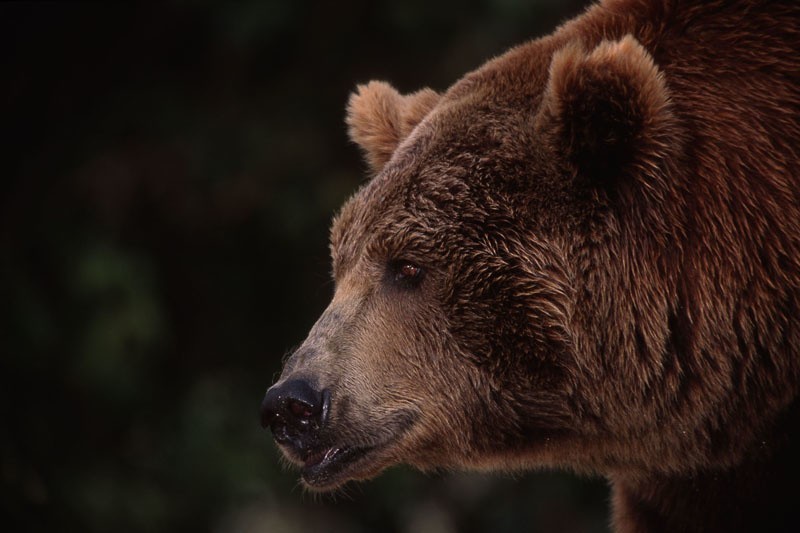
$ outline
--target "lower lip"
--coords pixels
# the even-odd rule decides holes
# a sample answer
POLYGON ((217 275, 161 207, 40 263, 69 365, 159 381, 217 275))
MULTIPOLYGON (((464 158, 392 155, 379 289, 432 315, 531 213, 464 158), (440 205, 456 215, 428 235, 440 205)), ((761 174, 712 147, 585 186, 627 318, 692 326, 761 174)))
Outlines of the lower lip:
POLYGON ((310 455, 304 462, 304 468, 311 468, 323 462, 328 461, 335 455, 340 452, 340 448, 328 448, 330 449, 323 450, 310 455))
POLYGON ((315 454, 310 457, 306 462, 303 468, 302 477, 306 484, 311 487, 320 488, 337 484, 330 482, 336 479, 342 471, 362 457, 367 450, 363 450, 350 448, 330 448, 323 453, 321 457, 315 454))

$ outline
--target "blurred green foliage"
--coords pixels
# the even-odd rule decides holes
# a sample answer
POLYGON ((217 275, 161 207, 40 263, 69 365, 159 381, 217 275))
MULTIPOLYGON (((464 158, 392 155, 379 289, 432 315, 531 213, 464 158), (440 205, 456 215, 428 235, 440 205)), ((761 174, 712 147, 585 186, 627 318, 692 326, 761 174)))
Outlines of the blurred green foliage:
POLYGON ((221 532, 390 531, 603 531, 607 520, 604 482, 580 480, 563 474, 487 475, 445 474, 424 476, 401 467, 330 497, 304 494, 293 472, 282 469, 270 436, 259 428, 257 413, 262 394, 278 372, 284 353, 301 340, 329 298, 327 228, 331 215, 364 178, 364 165, 344 134, 343 109, 349 91, 359 82, 385 78, 405 92, 427 85, 442 90, 466 72, 514 44, 549 31, 582 8, 582 2, 504 0, 378 3, 365 0, 302 2, 272 0, 229 3, 170 2, 141 5, 110 3, 5 3, 0 5, 6 162, 0 205, 0 372, 2 376, 0 460, 4 529, 11 531, 217 531, 221 532))

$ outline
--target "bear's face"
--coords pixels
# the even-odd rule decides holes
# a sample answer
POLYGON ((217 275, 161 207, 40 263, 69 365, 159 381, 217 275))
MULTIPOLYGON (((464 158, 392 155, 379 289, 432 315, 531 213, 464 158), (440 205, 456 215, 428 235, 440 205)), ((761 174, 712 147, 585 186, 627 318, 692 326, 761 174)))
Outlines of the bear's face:
POLYGON ((352 462, 336 473, 325 463, 303 473, 308 484, 323 487, 344 479, 369 475, 390 464, 403 461, 421 467, 467 465, 478 466, 502 456, 504 448, 519 450, 522 438, 568 428, 567 401, 559 359, 565 357, 568 278, 558 246, 521 229, 512 206, 474 181, 479 158, 459 163, 441 159, 431 138, 423 136, 406 149, 418 155, 394 162, 346 204, 333 224, 331 244, 336 291, 330 305, 283 372, 290 379, 306 375, 316 388, 330 393, 330 417, 318 437, 321 447, 359 449, 352 462))
MULTIPOLYGON (((263 423, 270 426, 287 457, 302 466, 304 483, 318 489, 332 488, 348 480, 369 477, 396 462, 420 467, 514 468, 566 460, 587 430, 580 390, 581 374, 587 372, 576 320, 578 260, 583 243, 574 236, 605 203, 598 184, 586 178, 589 166, 606 176, 619 167, 618 145, 643 126, 640 108, 616 117, 613 104, 604 120, 613 126, 596 135, 582 132, 585 100, 574 104, 567 98, 584 85, 597 89, 583 78, 565 79, 580 65, 589 70, 593 61, 617 62, 648 80, 656 74, 644 51, 631 38, 588 53, 577 47, 567 48, 542 64, 538 83, 524 95, 498 90, 494 82, 481 83, 481 75, 469 78, 442 97, 428 90, 403 97, 386 84, 371 83, 351 99, 348 120, 352 137, 363 147, 376 175, 343 208, 333 223, 331 242, 335 295, 303 344, 288 360, 280 380, 265 397, 263 423), (630 55, 641 64, 644 74, 631 67, 630 55)), ((619 91, 627 100, 631 80, 622 77, 619 91)))

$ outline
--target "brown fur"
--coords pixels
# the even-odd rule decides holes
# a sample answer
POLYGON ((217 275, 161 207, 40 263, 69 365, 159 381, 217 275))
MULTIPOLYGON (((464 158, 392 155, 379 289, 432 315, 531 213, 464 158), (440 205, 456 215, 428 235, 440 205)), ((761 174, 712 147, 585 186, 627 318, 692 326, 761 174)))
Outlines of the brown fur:
POLYGON ((371 449, 320 488, 370 476, 399 461, 417 466, 514 470, 544 465, 605 474, 613 485, 614 527, 620 531, 788 530, 799 469, 798 400, 800 369, 800 9, 795 2, 706 2, 607 0, 545 38, 518 47, 463 78, 441 96, 427 90, 404 98, 385 83, 371 83, 352 97, 348 107, 349 130, 377 174, 344 207, 333 224, 331 244, 337 294, 284 371, 282 380, 302 374, 332 392, 331 418, 324 436, 331 443, 371 449), (412 284, 398 276, 397 264, 419 264, 424 275, 412 284))

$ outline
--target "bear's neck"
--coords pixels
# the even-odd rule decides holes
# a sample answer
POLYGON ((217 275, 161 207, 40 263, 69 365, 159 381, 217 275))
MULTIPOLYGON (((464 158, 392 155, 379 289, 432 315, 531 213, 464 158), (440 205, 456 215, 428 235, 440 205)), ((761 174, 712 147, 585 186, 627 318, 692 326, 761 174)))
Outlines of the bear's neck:
POLYGON ((613 494, 614 530, 619 533, 648 532, 716 532, 743 531, 772 532, 797 531, 797 512, 800 505, 798 484, 800 480, 800 406, 796 400, 784 415, 771 433, 758 441, 741 463, 729 469, 709 468, 685 476, 657 474, 619 474, 610 476, 613 494))

